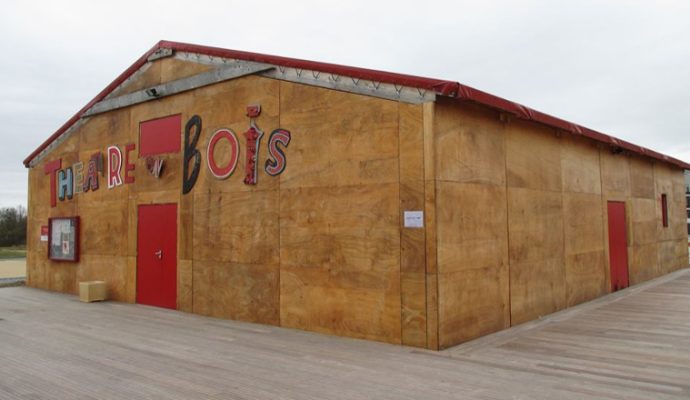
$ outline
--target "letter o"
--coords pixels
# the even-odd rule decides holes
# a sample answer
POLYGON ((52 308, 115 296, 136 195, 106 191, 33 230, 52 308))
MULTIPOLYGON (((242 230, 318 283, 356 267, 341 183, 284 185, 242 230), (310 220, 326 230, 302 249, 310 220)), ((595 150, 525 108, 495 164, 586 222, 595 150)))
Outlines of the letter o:
POLYGON ((224 179, 232 175, 237 165, 239 157, 239 143, 235 134, 230 129, 218 129, 212 136, 209 142, 207 150, 207 164, 209 169, 214 176, 219 179, 224 179), (231 146, 231 156, 228 164, 224 167, 219 167, 214 158, 214 152, 216 144, 223 138, 227 139, 231 146))

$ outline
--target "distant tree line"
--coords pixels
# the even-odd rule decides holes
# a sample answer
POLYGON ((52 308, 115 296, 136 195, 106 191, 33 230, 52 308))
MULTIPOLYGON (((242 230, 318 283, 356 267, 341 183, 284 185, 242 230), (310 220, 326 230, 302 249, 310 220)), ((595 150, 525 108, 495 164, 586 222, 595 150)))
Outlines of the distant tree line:
POLYGON ((27 211, 23 206, 18 206, 16 207, 12 207, 0 208, 0 246, 10 246, 23 245, 26 243, 27 211))

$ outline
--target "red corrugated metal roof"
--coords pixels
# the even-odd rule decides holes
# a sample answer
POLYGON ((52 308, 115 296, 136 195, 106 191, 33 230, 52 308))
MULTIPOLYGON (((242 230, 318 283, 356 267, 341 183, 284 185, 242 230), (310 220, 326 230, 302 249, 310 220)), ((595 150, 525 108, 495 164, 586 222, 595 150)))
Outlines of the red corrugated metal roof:
POLYGON ((538 122, 573 134, 582 136, 632 152, 670 163, 689 170, 690 164, 683 161, 579 125, 554 117, 519 104, 461 84, 457 82, 400 74, 366 69, 262 54, 168 41, 160 41, 141 57, 63 125, 24 160, 26 166, 42 151, 81 118, 84 112, 104 98, 147 62, 148 57, 161 48, 213 56, 265 63, 301 69, 312 70, 379 82, 389 83, 433 91, 440 95, 458 99, 471 101, 503 111, 521 119, 538 122))

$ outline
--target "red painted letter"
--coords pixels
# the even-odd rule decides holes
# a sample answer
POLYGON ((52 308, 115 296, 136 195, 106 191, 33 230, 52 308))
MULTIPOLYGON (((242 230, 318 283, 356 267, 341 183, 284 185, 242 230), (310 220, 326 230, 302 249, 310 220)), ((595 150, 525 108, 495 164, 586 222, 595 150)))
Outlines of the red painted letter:
POLYGON ((252 185, 257 185, 258 153, 259 143, 263 133, 252 121, 250 129, 245 133, 247 146, 246 151, 246 175, 244 181, 245 184, 252 185))
POLYGON ((94 191, 99 189, 98 177, 99 165, 102 165, 102 156, 100 152, 93 153, 88 163, 87 174, 83 184, 83 192, 87 192, 90 190, 94 191))
POLYGON ((227 129, 220 129, 214 133, 209 142, 207 150, 207 164, 212 174, 219 179, 224 179, 232 175, 236 167, 239 156, 239 143, 237 138, 231 130, 227 129), (220 167, 216 164, 214 153, 216 144, 223 138, 227 139, 231 147, 230 159, 225 167, 220 167))
POLYGON ((135 182, 135 177, 129 176, 129 172, 135 170, 135 164, 130 162, 130 152, 135 149, 135 143, 125 144, 125 161, 124 181, 127 185, 135 182))
POLYGON ((56 171, 61 168, 61 158, 53 161, 49 162, 44 165, 44 170, 45 174, 50 175, 50 201, 51 207, 55 207, 57 203, 56 202, 56 171))

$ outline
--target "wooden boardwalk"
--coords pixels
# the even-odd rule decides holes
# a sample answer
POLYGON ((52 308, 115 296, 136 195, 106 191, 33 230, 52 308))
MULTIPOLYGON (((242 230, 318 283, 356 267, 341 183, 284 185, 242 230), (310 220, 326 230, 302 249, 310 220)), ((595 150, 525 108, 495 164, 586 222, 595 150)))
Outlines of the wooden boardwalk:
POLYGON ((210 318, 149 307, 110 302, 83 304, 75 297, 21 287, 0 289, 0 400, 23 399, 443 399, 690 399, 690 271, 684 270, 622 292, 442 352, 435 352, 210 318))

